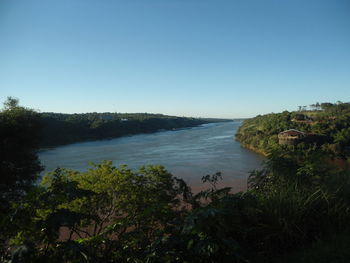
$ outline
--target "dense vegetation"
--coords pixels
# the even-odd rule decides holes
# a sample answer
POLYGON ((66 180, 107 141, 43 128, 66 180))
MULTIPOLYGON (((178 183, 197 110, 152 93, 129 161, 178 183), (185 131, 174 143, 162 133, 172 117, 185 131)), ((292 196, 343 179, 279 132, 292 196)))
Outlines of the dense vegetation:
POLYGON ((10 202, 18 200, 37 178, 38 174, 42 169, 38 158, 35 151, 38 146, 40 136, 41 124, 39 114, 31 110, 18 106, 18 100, 11 98, 5 102, 3 111, 0 112, 0 160, 1 164, 0 169, 0 222, 3 218, 1 216, 9 210, 10 202))
POLYGON ((158 114, 137 113, 133 114, 123 113, 96 113, 74 114, 46 113, 41 113, 41 119, 43 126, 43 134, 41 142, 41 147, 48 147, 88 140, 95 140, 112 138, 134 134, 155 132, 159 130, 168 130, 195 126, 211 122, 226 121, 222 119, 211 119, 195 118, 177 117, 158 114))
POLYGON ((281 148, 278 144, 278 133, 290 129, 296 129, 311 135, 314 139, 307 143, 303 143, 298 147, 313 147, 316 145, 337 157, 345 158, 349 154, 350 138, 350 103, 345 103, 339 102, 335 104, 329 103, 313 104, 311 110, 306 110, 306 107, 299 107, 300 111, 291 112, 285 111, 281 113, 274 114, 260 115, 254 118, 245 120, 239 129, 235 138, 245 146, 266 154, 276 149, 281 148))
MULTIPOLYGON (((348 171, 335 166, 329 159, 329 152, 315 147, 280 148, 271 153, 263 169, 251 173, 247 192, 241 193, 232 193, 229 188, 217 188, 217 182, 221 177, 220 173, 203 177, 203 183, 209 184, 207 190, 194 194, 184 181, 174 177, 161 166, 145 166, 134 172, 125 166, 115 167, 108 161, 93 165, 86 172, 81 172, 59 168, 51 172, 38 185, 29 180, 26 188, 21 187, 20 181, 35 172, 30 169, 26 170, 20 161, 23 155, 11 155, 6 162, 1 162, 1 180, 7 176, 7 168, 13 168, 13 173, 8 175, 17 183, 13 184, 21 194, 14 199, 1 189, 2 197, 7 200, 9 209, 2 211, 0 224, 0 261, 16 263, 23 262, 168 262, 225 262, 314 262, 322 253, 326 262, 348 262, 348 245, 342 243, 336 250, 330 242, 345 242, 349 241, 350 199, 350 179, 348 171), (335 259, 333 251, 338 251, 335 259)), ((11 130, 22 126, 21 117, 34 112, 20 107, 16 103, 1 111, 2 115, 11 114, 11 130), (12 115, 21 109, 22 114, 12 115)), ((15 151, 28 152, 35 156, 35 149, 39 146, 30 138, 28 143, 15 151)), ((32 133, 37 132, 35 119, 27 119, 27 127, 33 127, 32 133)), ((36 157, 26 161, 27 168, 38 163, 36 157)), ((1 141, 6 142, 11 134, 1 132, 1 141)), ((20 132, 12 140, 20 139, 20 132)))

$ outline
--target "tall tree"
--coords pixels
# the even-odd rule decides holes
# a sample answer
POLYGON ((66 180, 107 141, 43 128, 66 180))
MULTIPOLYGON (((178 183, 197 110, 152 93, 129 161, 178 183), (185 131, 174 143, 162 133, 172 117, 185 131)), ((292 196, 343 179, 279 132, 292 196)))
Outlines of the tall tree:
POLYGON ((318 110, 319 112, 320 108, 320 103, 318 101, 316 104, 316 110, 318 110))
POLYGON ((10 202, 18 200, 35 181, 42 168, 36 152, 38 148, 41 127, 39 114, 32 110, 22 107, 18 105, 18 99, 8 97, 4 103, 4 107, 0 114, 0 218, 8 211, 10 202))

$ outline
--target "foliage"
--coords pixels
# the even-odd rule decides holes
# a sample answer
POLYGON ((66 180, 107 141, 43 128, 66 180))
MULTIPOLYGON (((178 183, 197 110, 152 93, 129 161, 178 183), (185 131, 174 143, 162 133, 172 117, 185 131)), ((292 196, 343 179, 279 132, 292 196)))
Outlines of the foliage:
POLYGON ((160 166, 141 167, 136 173, 124 166, 117 168, 110 162, 105 161, 98 165, 94 165, 86 172, 80 173, 72 170, 62 169, 57 169, 44 178, 43 185, 27 196, 26 200, 19 205, 15 205, 18 215, 11 224, 17 225, 19 230, 11 241, 15 245, 31 244, 35 249, 35 259, 39 262, 47 260, 61 262, 60 250, 68 250, 66 262, 108 262, 118 259, 132 258, 135 262, 140 262, 145 255, 145 248, 173 227, 175 220, 182 216, 184 209, 183 205, 189 196, 188 188, 182 180, 175 178, 160 166), (26 223, 22 222, 25 217, 26 223))
MULTIPOLYGON (((9 99, 0 115, 1 119, 2 142, 11 153, 11 165, 0 167, 5 171, 13 172, 13 183, 3 184, 7 190, 1 192, 1 196, 7 203, 1 225, 2 250, 0 261, 16 263, 35 262, 65 262, 69 263, 94 262, 172 263, 177 262, 221 263, 230 262, 272 262, 287 255, 298 255, 297 251, 305 247, 319 246, 327 248, 320 240, 327 240, 331 237, 346 241, 348 236, 342 239, 339 233, 349 231, 350 209, 350 173, 330 160, 333 154, 345 154, 343 150, 348 144, 348 104, 315 104, 316 115, 339 114, 330 124, 319 122, 311 126, 300 121, 293 124, 294 114, 286 112, 257 117, 244 123, 238 136, 242 140, 252 143, 261 149, 269 149, 270 153, 262 169, 252 172, 248 181, 248 190, 243 193, 232 193, 230 187, 218 188, 216 183, 222 178, 220 173, 204 176, 201 181, 209 186, 198 193, 193 193, 184 181, 173 176, 161 166, 145 166, 134 172, 126 166, 115 167, 110 161, 94 164, 84 173, 59 167, 42 178, 41 184, 32 185, 40 168, 35 152, 39 127, 37 114, 30 110, 19 107, 17 100, 9 99), (296 127, 290 125, 298 125, 306 131, 317 129, 330 139, 329 144, 318 145, 304 143, 291 147, 280 147, 274 144, 278 130, 296 127), (272 133, 267 140, 266 133, 272 133), (29 133, 22 136, 23 131, 29 133)), ((305 111, 299 111, 297 119, 303 121, 308 118, 305 111)), ((344 246, 341 260, 349 254, 344 246)), ((316 260, 316 255, 306 255, 316 260)), ((1 160, 9 160, 3 154, 1 160)), ((328 251, 335 251, 331 245, 328 251)))
POLYGON ((43 125, 43 138, 41 142, 41 147, 49 147, 81 141, 107 139, 134 134, 155 132, 161 130, 169 130, 195 126, 206 123, 221 121, 227 121, 220 119, 202 119, 170 116, 159 114, 137 113, 106 113, 65 114, 55 113, 42 113, 41 118, 43 125))
POLYGON ((290 129, 296 129, 307 133, 308 137, 305 142, 301 147, 312 147, 316 145, 333 154, 334 157, 346 158, 349 154, 350 140, 350 103, 339 103, 335 104, 329 103, 322 103, 317 106, 318 111, 307 111, 289 112, 285 111, 281 113, 262 115, 257 116, 251 119, 245 120, 239 129, 236 135, 236 139, 244 145, 266 154, 273 152, 279 149, 293 148, 293 146, 278 145, 278 140, 277 136, 279 132, 290 129))
POLYGON ((7 101, 4 104, 4 108, 0 113, 0 158, 1 162, 0 167, 0 194, 0 212, 5 208, 8 199, 13 200, 30 186, 36 179, 37 173, 41 171, 41 166, 35 152, 37 151, 40 133, 40 124, 37 113, 32 110, 18 106, 18 100, 9 97, 7 101))
POLYGON ((6 238, 8 227, 9 216, 12 212, 11 207, 11 202, 15 202, 19 201, 31 187, 36 180, 38 174, 42 169, 36 153, 39 143, 41 126, 38 115, 35 111, 22 107, 18 105, 18 100, 10 97, 5 101, 3 110, 0 113, 0 226, 2 230, 0 233, 0 253, 1 255, 4 243, 3 242, 6 238))
POLYGON ((326 263, 330 262, 339 263, 345 263, 349 262, 350 254, 349 243, 350 245, 350 234, 347 232, 334 235, 330 237, 318 240, 313 244, 295 252, 291 254, 288 254, 278 258, 273 262, 300 263, 315 263, 313 262, 326 263))
POLYGON ((261 223, 259 230, 265 243, 265 253, 271 254, 275 251, 285 252, 302 246, 306 246, 322 237, 326 237, 332 234, 340 232, 348 228, 347 223, 350 218, 350 193, 349 189, 350 183, 349 172, 341 170, 330 161, 327 152, 321 152, 317 149, 309 150, 274 152, 268 159, 263 170, 253 172, 249 179, 250 191, 254 193, 258 200, 261 213, 261 223))
POLYGON ((12 220, 12 238, 10 242, 14 258, 25 251, 32 262, 125 262, 269 262, 273 258, 290 252, 345 229, 350 218, 350 174, 336 170, 323 161, 327 154, 310 150, 271 155, 262 170, 253 172, 250 178, 250 189, 244 193, 232 193, 230 188, 217 188, 217 181, 221 179, 220 173, 203 177, 203 183, 209 183, 209 188, 196 194, 192 193, 186 183, 172 176, 162 166, 152 166, 142 167, 137 171, 132 171, 125 166, 115 167, 108 160, 93 166, 87 172, 80 172, 64 169, 57 169, 44 178, 42 185, 32 190, 22 202, 14 205, 16 213, 12 220))

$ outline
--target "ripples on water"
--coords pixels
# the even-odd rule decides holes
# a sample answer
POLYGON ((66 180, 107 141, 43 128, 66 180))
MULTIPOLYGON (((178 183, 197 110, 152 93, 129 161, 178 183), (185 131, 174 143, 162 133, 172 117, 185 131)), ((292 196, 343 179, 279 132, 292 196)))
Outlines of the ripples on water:
POLYGON ((172 131, 164 131, 151 134, 143 134, 109 140, 98 141, 79 143, 59 147, 42 152, 38 155, 45 167, 45 172, 50 171, 58 167, 62 167, 74 169, 81 171, 86 170, 89 162, 99 163, 103 160, 112 160, 115 165, 126 164, 131 168, 135 169, 143 165, 156 164, 162 165, 173 174, 184 179, 195 189, 201 189, 201 177, 218 171, 222 172, 224 179, 221 184, 233 187, 236 191, 244 189, 246 185, 246 181, 249 171, 260 167, 263 157, 241 147, 239 143, 234 140, 234 136, 241 122, 225 122, 223 123, 217 123, 207 124, 192 128, 172 131))

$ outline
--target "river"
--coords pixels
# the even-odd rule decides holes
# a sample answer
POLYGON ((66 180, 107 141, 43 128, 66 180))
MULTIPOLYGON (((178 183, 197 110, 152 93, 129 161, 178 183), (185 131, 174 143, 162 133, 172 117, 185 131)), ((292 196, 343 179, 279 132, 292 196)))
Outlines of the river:
POLYGON ((113 139, 78 143, 58 147, 40 152, 39 157, 45 168, 45 172, 61 167, 84 171, 88 168, 88 162, 98 163, 104 160, 112 160, 114 165, 127 164, 130 168, 135 169, 143 165, 162 165, 175 176, 182 178, 192 187, 194 191, 202 189, 201 178, 208 174, 212 174, 218 171, 222 172, 223 179, 219 185, 232 187, 234 191, 240 191, 245 189, 249 171, 260 168, 263 157, 249 150, 242 148, 238 142, 234 140, 234 136, 240 124, 239 120, 234 122, 227 122, 206 124, 196 127, 172 131, 162 131, 157 133, 136 135, 113 139))

